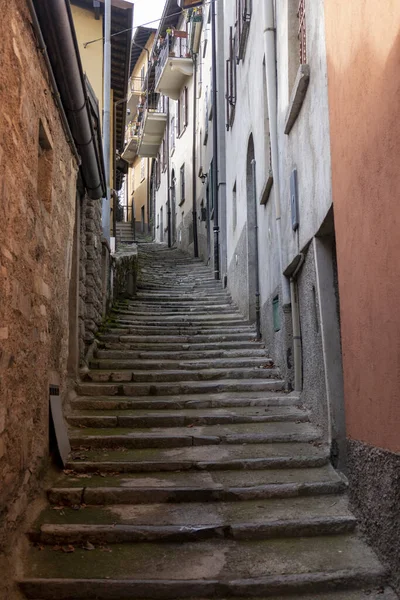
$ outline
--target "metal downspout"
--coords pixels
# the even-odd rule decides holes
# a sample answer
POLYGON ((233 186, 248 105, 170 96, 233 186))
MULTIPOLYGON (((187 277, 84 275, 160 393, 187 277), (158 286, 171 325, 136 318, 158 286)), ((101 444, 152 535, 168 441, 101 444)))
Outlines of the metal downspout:
POLYGON ((261 327, 260 304, 260 290, 259 267, 259 259, 258 236, 258 223, 257 204, 256 181, 256 161, 254 158, 251 162, 252 169, 253 187, 253 196, 254 218, 254 225, 255 247, 255 272, 256 278, 255 295, 256 317, 256 339, 259 340, 261 339, 261 327))
POLYGON ((281 225, 281 213, 280 190, 279 167, 278 134, 277 125, 277 84, 275 30, 273 0, 264 0, 263 4, 265 65, 267 85, 268 111, 270 127, 271 151, 273 178, 273 185, 278 247, 279 259, 279 268, 281 281, 282 297, 282 302, 283 306, 290 304, 290 297, 288 280, 283 273, 283 255, 281 225))
POLYGON ((213 87, 212 102, 213 116, 212 120, 213 126, 213 167, 212 171, 213 177, 213 182, 212 191, 214 203, 214 225, 213 229, 214 233, 214 279, 220 280, 219 249, 219 229, 218 192, 219 188, 218 181, 218 117, 217 94, 217 67, 216 46, 217 42, 216 35, 216 19, 215 0, 211 0, 211 16, 212 38, 212 83, 213 87))
MULTIPOLYGON (((167 223, 168 231, 167 229, 168 241, 168 247, 171 248, 171 200, 170 177, 170 101, 167 96, 167 157, 167 223)), ((164 236, 164 232, 162 232, 162 237, 164 236)))
POLYGON ((103 199, 102 208, 102 226, 104 238, 109 242, 110 238, 110 146, 110 107, 111 75, 111 0, 104 0, 104 56, 103 79, 103 152, 105 169, 106 185, 106 194, 103 199))
POLYGON ((197 185, 196 162, 196 129, 197 107, 197 54, 195 54, 193 58, 194 62, 193 96, 193 132, 192 155, 192 207, 193 229, 193 249, 194 257, 198 259, 198 242, 197 219, 197 185))

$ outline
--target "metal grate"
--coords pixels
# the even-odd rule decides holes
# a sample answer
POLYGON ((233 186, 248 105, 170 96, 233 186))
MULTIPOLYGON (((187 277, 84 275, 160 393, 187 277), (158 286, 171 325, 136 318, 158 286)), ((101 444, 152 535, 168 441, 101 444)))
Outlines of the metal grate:
POLYGON ((300 64, 306 64, 307 60, 306 32, 306 15, 305 0, 300 0, 299 2, 298 11, 297 15, 299 20, 298 38, 299 40, 299 52, 300 64))

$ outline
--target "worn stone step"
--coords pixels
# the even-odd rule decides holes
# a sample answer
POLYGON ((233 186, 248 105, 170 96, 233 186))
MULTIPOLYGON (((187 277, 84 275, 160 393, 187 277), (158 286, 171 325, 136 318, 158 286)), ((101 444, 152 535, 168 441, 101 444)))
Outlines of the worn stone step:
POLYGON ((152 351, 118 350, 106 350, 96 349, 94 358, 112 360, 122 359, 127 361, 136 359, 151 360, 157 360, 159 364, 164 364, 164 360, 187 360, 205 360, 241 358, 259 357, 263 357, 268 360, 265 349, 261 347, 257 348, 248 348, 232 350, 222 350, 184 351, 152 351))
POLYGON ((125 397, 107 396, 90 397, 78 396, 71 401, 71 405, 78 410, 130 410, 135 408, 144 410, 163 409, 171 410, 192 408, 196 409, 256 406, 270 407, 283 406, 299 406, 300 398, 294 393, 288 394, 264 391, 259 392, 246 390, 241 392, 198 394, 191 394, 172 396, 158 396, 149 398, 148 396, 125 397))
POLYGON ((63 475, 48 492, 49 501, 54 504, 72 506, 78 505, 129 504, 141 504, 181 502, 241 501, 246 500, 336 494, 344 492, 348 484, 329 464, 323 467, 295 469, 274 469, 210 471, 202 473, 197 471, 114 474, 99 476, 95 474, 83 479, 76 475, 63 475))
POLYGON ((136 428, 111 427, 101 428, 70 429, 69 434, 70 442, 72 447, 84 446, 109 448, 116 447, 136 448, 173 447, 204 445, 233 444, 248 444, 298 442, 314 442, 320 438, 320 431, 310 423, 281 421, 273 423, 244 423, 225 425, 213 425, 185 427, 158 427, 136 428))
POLYGON ((207 381, 163 382, 149 383, 127 383, 119 385, 114 383, 102 383, 82 382, 76 385, 77 394, 87 396, 117 395, 122 396, 153 396, 193 394, 212 394, 224 392, 244 392, 249 393, 263 391, 280 391, 284 389, 284 381, 276 379, 269 380, 265 379, 254 379, 207 381))
POLYGON ((199 334, 206 335, 217 335, 215 334, 226 335, 232 333, 246 333, 251 337, 255 337, 255 331, 253 326, 239 321, 233 324, 228 325, 216 323, 207 323, 201 324, 190 322, 184 322, 168 323, 162 320, 158 322, 139 322, 133 321, 130 323, 126 322, 117 322, 110 325, 107 329, 106 333, 125 335, 133 334, 148 335, 160 334, 165 335, 195 335, 199 334))
POLYGON ((241 368, 261 368, 265 370, 272 371, 277 374, 277 370, 272 368, 272 361, 265 355, 261 357, 247 357, 229 358, 213 359, 183 360, 179 361, 169 360, 150 359, 124 360, 122 358, 114 359, 93 359, 90 363, 91 369, 98 369, 102 371, 113 370, 131 370, 135 372, 146 370, 195 370, 195 371, 213 368, 214 369, 231 369, 236 367, 241 368))
POLYGON ((331 495, 312 498, 290 498, 282 500, 267 500, 245 501, 241 503, 208 503, 154 504, 147 506, 114 505, 105 507, 87 507, 78 511, 67 507, 60 510, 49 509, 44 512, 29 534, 31 540, 39 544, 68 544, 81 545, 89 542, 94 545, 141 542, 145 541, 160 542, 184 542, 216 538, 237 539, 269 539, 277 537, 298 537, 341 534, 353 531, 357 521, 347 508, 347 500, 345 496, 338 496, 333 503, 331 495))
POLYGON ((337 590, 372 585, 376 586, 383 582, 386 574, 372 550, 356 536, 350 534, 338 536, 254 541, 232 540, 212 540, 182 544, 176 543, 157 544, 145 543, 114 545, 111 553, 97 547, 91 552, 78 548, 73 553, 57 552, 47 545, 44 549, 32 548, 25 562, 25 579, 19 583, 27 598, 70 600, 92 600, 146 598, 218 597, 270 595, 337 590))
POLYGON ((160 369, 131 370, 127 369, 120 370, 98 369, 92 369, 85 373, 82 377, 84 381, 103 382, 115 382, 119 383, 130 382, 144 382, 148 383, 167 382, 182 382, 205 381, 228 379, 279 379, 280 375, 279 370, 272 368, 263 368, 267 362, 265 360, 261 365, 245 367, 234 366, 230 368, 221 366, 217 368, 207 368, 209 364, 196 368, 192 368, 160 369))
POLYGON ((253 339, 232 341, 228 341, 222 340, 218 342, 199 343, 195 342, 190 344, 179 338, 179 341, 169 342, 163 340, 162 344, 158 341, 149 342, 143 341, 137 341, 133 343, 124 341, 99 341, 99 348, 102 349, 127 351, 131 350, 140 351, 160 351, 164 352, 169 351, 185 351, 200 352, 209 350, 256 349, 264 349, 264 344, 253 339))
POLYGON ((74 414, 68 416, 68 421, 71 425, 89 427, 187 427, 223 424, 244 423, 261 423, 296 422, 309 422, 309 412, 301 408, 289 407, 275 408, 255 406, 256 407, 239 407, 234 410, 222 409, 208 409, 164 410, 114 410, 104 411, 95 410, 74 412, 74 414))
POLYGON ((130 449, 123 447, 115 449, 102 448, 92 449, 83 445, 73 449, 66 467, 77 473, 131 473, 138 472, 238 470, 242 469, 251 470, 258 469, 309 468, 326 466, 329 460, 329 450, 327 446, 304 443, 287 443, 268 444, 243 444, 224 446, 193 446, 170 449, 156 448, 130 449))
POLYGON ((160 349, 165 348, 164 344, 173 342, 183 344, 191 344, 217 342, 215 343, 230 341, 252 341, 255 339, 247 332, 240 332, 238 333, 216 334, 201 335, 203 334, 185 335, 123 335, 102 333, 98 336, 101 341, 106 342, 119 342, 128 344, 142 345, 152 343, 156 343, 160 349))
MULTIPOLYGON (((155 314, 154 316, 146 314, 141 315, 135 314, 131 315, 132 320, 136 323, 142 322, 148 324, 154 323, 163 324, 183 324, 187 323, 198 324, 209 324, 214 323, 220 325, 250 325, 249 321, 236 312, 228 312, 226 313, 208 313, 191 314, 183 316, 178 314, 164 315, 155 314)), ((118 315, 125 320, 129 319, 127 314, 118 315)))

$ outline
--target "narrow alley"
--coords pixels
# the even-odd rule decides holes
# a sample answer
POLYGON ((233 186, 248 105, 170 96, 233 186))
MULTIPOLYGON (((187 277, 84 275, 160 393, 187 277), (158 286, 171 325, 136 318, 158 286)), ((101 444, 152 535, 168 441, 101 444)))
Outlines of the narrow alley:
POLYGON ((394 595, 382 592, 386 571, 355 530, 356 520, 348 508, 345 479, 329 465, 329 448, 321 442, 320 431, 309 423, 309 415, 296 393, 285 393, 279 371, 272 363, 262 342, 255 341, 255 327, 240 315, 227 293, 221 290, 205 266, 175 250, 155 245, 140 245, 137 298, 117 304, 99 338, 98 349, 72 403, 70 439, 72 451, 63 475, 48 490, 49 505, 30 532, 31 545, 20 584, 27 598, 38 600, 67 599, 188 598, 284 596, 332 600, 356 600, 376 598, 390 600, 394 595))
POLYGON ((250 600, 400 600, 400 235, 399 188, 400 1, 396 0, 9 0, 1 3, 0 48, 0 600, 250 600))

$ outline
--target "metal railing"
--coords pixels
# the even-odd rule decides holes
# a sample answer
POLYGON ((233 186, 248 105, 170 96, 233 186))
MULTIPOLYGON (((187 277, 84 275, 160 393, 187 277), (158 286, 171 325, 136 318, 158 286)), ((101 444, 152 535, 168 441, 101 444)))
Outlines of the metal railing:
POLYGON ((165 39, 161 44, 155 68, 155 81, 157 86, 168 58, 190 58, 191 56, 188 39, 187 38, 186 32, 177 32, 176 35, 167 34, 165 39), (184 37, 180 36, 184 33, 184 37))

